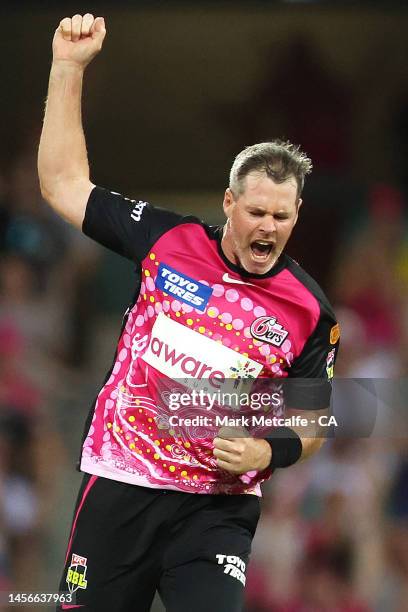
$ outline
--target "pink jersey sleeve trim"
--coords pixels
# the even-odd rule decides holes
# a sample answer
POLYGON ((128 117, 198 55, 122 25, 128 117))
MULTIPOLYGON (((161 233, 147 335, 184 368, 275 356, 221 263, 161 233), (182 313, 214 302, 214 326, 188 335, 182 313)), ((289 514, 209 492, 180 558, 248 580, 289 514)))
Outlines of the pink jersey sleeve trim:
POLYGON ((67 561, 71 550, 73 536, 75 531, 78 518, 81 510, 88 494, 90 490, 96 481, 99 476, 92 475, 84 491, 75 516, 72 527, 68 544, 65 560, 65 565, 67 561))

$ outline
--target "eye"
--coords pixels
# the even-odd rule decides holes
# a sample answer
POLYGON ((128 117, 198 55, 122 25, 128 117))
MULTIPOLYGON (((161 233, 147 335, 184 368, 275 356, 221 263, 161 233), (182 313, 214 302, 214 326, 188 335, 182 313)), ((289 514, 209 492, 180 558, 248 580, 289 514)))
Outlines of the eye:
POLYGON ((249 211, 249 214, 254 217, 261 217, 265 214, 261 211, 257 211, 256 210, 252 211, 249 211))
POLYGON ((275 219, 279 221, 283 221, 288 219, 288 216, 286 215, 275 215, 275 219))

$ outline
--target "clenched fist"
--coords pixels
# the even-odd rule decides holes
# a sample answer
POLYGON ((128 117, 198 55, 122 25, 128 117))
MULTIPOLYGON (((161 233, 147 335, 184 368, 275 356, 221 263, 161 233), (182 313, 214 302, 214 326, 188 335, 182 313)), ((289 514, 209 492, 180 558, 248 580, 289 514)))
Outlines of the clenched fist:
POLYGON ((249 434, 245 432, 240 432, 235 428, 235 433, 231 432, 231 428, 222 428, 214 440, 214 446, 213 455, 216 457, 218 466, 232 474, 239 475, 255 470, 261 471, 267 468, 271 459, 271 447, 265 440, 249 437, 249 434))
POLYGON ((90 62, 101 49, 106 32, 104 19, 101 17, 94 18, 92 14, 87 13, 84 16, 76 14, 72 18, 66 17, 61 21, 55 33, 53 41, 53 58, 54 62, 64 61, 76 64, 83 68, 90 62))

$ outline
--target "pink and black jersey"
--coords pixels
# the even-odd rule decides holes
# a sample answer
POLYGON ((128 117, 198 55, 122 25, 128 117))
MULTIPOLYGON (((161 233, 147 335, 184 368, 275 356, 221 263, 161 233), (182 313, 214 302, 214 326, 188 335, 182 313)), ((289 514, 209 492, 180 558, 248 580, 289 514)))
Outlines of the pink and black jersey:
POLYGON ((263 275, 251 275, 226 259, 221 248, 222 228, 209 226, 192 216, 184 217, 141 201, 131 200, 96 186, 90 195, 83 226, 84 233, 111 250, 136 262, 140 272, 133 305, 127 310, 112 367, 89 415, 85 429, 80 468, 84 472, 136 485, 197 493, 260 494, 260 483, 271 475, 269 470, 243 477, 234 476, 218 468, 212 453, 212 439, 200 434, 200 430, 174 427, 162 405, 183 380, 191 389, 191 381, 204 383, 209 391, 217 392, 228 379, 295 379, 300 383, 288 401, 293 408, 315 409, 327 406, 330 400, 330 380, 338 342, 338 329, 332 309, 319 286, 288 256, 282 255, 271 271, 263 275))

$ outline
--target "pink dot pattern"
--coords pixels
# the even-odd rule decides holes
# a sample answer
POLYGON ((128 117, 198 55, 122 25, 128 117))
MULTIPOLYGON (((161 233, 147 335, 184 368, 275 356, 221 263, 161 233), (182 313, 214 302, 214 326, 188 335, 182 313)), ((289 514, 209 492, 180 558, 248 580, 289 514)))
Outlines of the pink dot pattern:
POLYGON ((212 286, 213 290, 213 296, 216 297, 220 297, 224 295, 224 290, 225 292, 224 286, 219 284, 215 284, 212 286))
POLYGON ((240 330, 244 327, 244 323, 242 319, 235 319, 232 321, 232 325, 235 330, 240 330))
POLYGON ((254 315, 256 318, 261 317, 266 315, 266 309, 260 306, 256 306, 253 311, 254 315))
POLYGON ((153 292, 155 289, 155 284, 152 278, 153 277, 147 277, 146 280, 146 287, 148 291, 153 292))
POLYGON ((243 298, 242 300, 241 298, 241 306, 244 311, 251 311, 253 308, 253 303, 251 299, 247 298, 243 298))
POLYGON ((232 303, 238 301, 239 297, 239 292, 234 289, 230 289, 225 292, 225 297, 227 301, 232 303))

